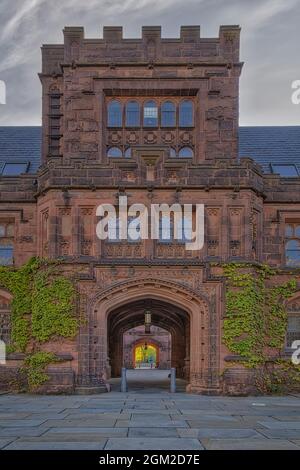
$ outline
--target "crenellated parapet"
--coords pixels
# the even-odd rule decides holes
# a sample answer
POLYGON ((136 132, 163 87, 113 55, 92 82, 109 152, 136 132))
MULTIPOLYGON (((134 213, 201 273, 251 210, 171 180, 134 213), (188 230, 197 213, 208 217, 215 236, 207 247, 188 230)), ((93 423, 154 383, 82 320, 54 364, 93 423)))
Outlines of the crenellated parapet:
POLYGON ((42 74, 60 73, 59 64, 74 64, 79 65, 90 64, 109 64, 120 63, 127 64, 156 62, 160 64, 213 63, 218 64, 223 63, 238 64, 239 58, 240 26, 220 26, 219 36, 215 38, 201 38, 200 33, 200 26, 181 26, 179 38, 162 38, 161 26, 143 26, 141 38, 124 38, 122 26, 104 26, 103 31, 103 38, 86 39, 83 27, 64 27, 64 45, 46 45, 42 47, 43 61, 42 74))

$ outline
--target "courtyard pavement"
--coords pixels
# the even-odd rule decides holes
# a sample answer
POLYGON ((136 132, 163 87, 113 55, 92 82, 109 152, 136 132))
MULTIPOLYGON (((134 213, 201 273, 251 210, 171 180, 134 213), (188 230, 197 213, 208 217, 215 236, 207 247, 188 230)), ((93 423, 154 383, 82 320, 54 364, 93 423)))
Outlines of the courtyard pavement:
POLYGON ((300 396, 268 397, 210 397, 182 393, 170 394, 168 390, 168 380, 166 374, 159 371, 138 371, 129 374, 129 390, 126 394, 117 391, 118 383, 114 383, 112 393, 84 396, 37 396, 25 394, 16 395, 8 394, 0 395, 0 449, 56 449, 131 450, 135 449, 150 450, 254 449, 274 449, 300 450, 300 396))

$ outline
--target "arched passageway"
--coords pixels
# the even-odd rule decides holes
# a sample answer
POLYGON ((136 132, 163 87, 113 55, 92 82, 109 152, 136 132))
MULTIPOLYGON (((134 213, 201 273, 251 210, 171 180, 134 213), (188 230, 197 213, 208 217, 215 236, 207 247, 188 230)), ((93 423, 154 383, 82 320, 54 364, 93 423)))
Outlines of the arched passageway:
POLYGON ((219 338, 219 326, 217 322, 216 302, 210 300, 206 293, 199 293, 188 286, 173 281, 156 278, 140 278, 119 282, 107 289, 101 290, 90 300, 89 305, 90 316, 88 325, 81 330, 80 338, 78 384, 94 381, 103 383, 113 376, 119 376, 123 362, 122 336, 128 329, 143 325, 145 321, 145 309, 151 311, 151 325, 163 328, 171 334, 171 366, 176 368, 178 377, 183 377, 188 380, 187 391, 202 393, 215 393, 219 388, 219 364, 218 360, 219 338))
POLYGON ((170 333, 171 339, 171 362, 169 365, 176 368, 178 377, 189 379, 190 341, 190 318, 189 313, 177 306, 165 301, 156 299, 147 298, 127 303, 111 311, 108 316, 108 348, 111 373, 112 378, 120 375, 122 366, 126 365, 124 355, 124 346, 123 348, 124 334, 131 329, 143 325, 145 321, 145 312, 151 313, 151 325, 147 334, 145 331, 144 338, 137 343, 134 348, 134 362, 133 367, 137 366, 138 361, 143 362, 143 357, 137 357, 136 354, 144 354, 144 362, 151 349, 155 359, 152 356, 152 360, 155 366, 159 365, 159 352, 158 339, 152 338, 151 328, 158 327, 170 333))

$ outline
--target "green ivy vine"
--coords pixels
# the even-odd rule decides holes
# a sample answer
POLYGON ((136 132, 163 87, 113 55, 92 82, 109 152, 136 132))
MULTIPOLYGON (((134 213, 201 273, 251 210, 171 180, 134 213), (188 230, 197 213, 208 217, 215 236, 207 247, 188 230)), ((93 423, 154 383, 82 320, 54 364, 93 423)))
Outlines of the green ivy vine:
POLYGON ((30 390, 35 390, 45 382, 48 380, 48 376, 45 372, 46 367, 50 364, 58 361, 57 357, 52 353, 44 351, 40 351, 30 354, 25 360, 24 365, 22 369, 27 375, 28 385, 30 390))
POLYGON ((41 350, 42 344, 59 337, 74 337, 78 330, 79 323, 75 315, 76 291, 72 281, 59 272, 59 261, 54 261, 37 258, 33 258, 19 268, 11 267, 0 267, 0 286, 6 289, 12 294, 11 313, 11 343, 8 349, 10 351, 26 353, 26 358, 24 362, 24 369, 27 374, 29 389, 36 389, 46 381, 48 377, 44 371, 49 364, 57 360, 54 354, 41 350))
POLYGON ((223 342, 231 352, 239 356, 242 364, 246 367, 257 369, 257 386, 262 391, 273 391, 274 387, 279 386, 289 374, 300 384, 300 368, 280 359, 274 360, 270 369, 270 356, 279 358, 285 343, 287 324, 287 314, 284 301, 293 295, 297 289, 296 279, 291 279, 280 285, 272 285, 271 279, 279 271, 266 265, 259 265, 231 263, 223 265, 223 272, 226 282, 226 312, 223 327, 223 342))

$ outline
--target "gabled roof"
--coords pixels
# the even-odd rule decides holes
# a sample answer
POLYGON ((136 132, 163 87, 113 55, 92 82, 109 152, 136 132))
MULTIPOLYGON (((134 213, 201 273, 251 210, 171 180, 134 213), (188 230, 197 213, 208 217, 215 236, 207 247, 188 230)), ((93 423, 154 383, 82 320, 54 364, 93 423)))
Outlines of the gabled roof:
POLYGON ((14 163, 29 162, 28 173, 36 173, 41 161, 41 127, 39 126, 32 127, 18 126, 9 126, 5 127, 0 127, 0 176, 5 163, 14 163))
MULTIPOLYGON (((253 158, 256 162, 262 166, 264 172, 271 173, 271 168, 270 164, 295 164, 300 175, 300 126, 278 126, 246 127, 239 128, 239 156, 253 158)), ((40 165, 41 159, 41 127, 35 126, 36 127, 0 127, 0 176, 5 163, 19 162, 30 162, 29 166, 28 173, 35 173, 40 165)))

